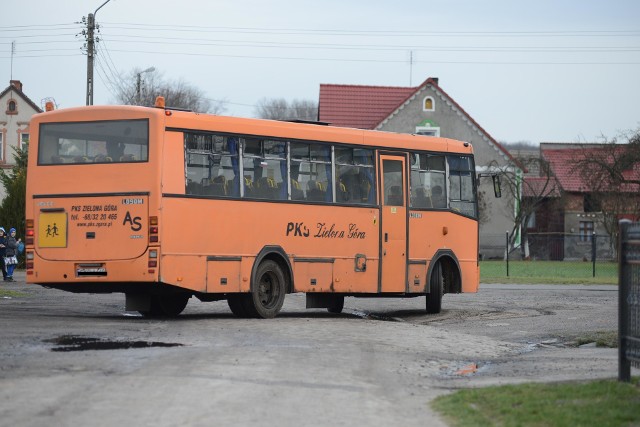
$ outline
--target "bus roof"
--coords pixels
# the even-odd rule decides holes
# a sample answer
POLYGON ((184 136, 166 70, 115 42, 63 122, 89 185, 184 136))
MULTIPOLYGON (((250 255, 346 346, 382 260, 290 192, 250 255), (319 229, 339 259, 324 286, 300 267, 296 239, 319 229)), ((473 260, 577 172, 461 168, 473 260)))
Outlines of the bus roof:
POLYGON ((88 106, 69 108, 36 114, 32 119, 41 122, 109 120, 110 116, 117 115, 119 120, 129 115, 135 118, 155 116, 158 120, 164 117, 166 129, 230 133, 267 137, 287 138, 297 140, 311 140, 370 146, 378 148, 393 150, 401 149, 406 150, 466 153, 474 153, 470 143, 447 138, 410 134, 329 126, 321 124, 225 116, 162 108, 121 105, 109 105, 105 106, 88 106))

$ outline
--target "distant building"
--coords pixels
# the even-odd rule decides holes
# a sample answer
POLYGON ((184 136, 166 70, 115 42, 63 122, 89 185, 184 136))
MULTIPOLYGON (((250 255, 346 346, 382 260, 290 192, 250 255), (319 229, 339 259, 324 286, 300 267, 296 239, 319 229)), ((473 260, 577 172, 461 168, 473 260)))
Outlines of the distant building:
MULTIPOLYGON (((475 155, 477 172, 485 172, 492 168, 513 168, 520 171, 520 166, 510 153, 485 130, 456 102, 440 87, 438 78, 429 78, 417 87, 396 87, 326 84, 320 84, 319 111, 318 120, 336 126, 445 137, 472 143, 475 155)), ((480 227, 480 253, 485 258, 503 256, 505 232, 513 229, 513 211, 515 204, 509 198, 507 192, 503 192, 503 197, 499 199, 494 198, 492 182, 491 178, 483 178, 479 182, 481 216, 480 227)))
MULTIPOLYGON (((626 218, 637 220, 637 211, 638 185, 628 185, 611 189, 606 185, 599 195, 593 193, 593 184, 586 181, 586 177, 580 171, 580 164, 586 157, 604 153, 603 159, 608 158, 611 148, 595 144, 540 143, 539 156, 549 166, 549 176, 525 176, 526 183, 523 198, 540 198, 540 204, 527 228, 530 238, 531 256, 540 259, 562 260, 591 259, 593 247, 593 235, 598 236, 596 242, 597 258, 613 258, 615 250, 615 239, 609 235, 603 224, 604 219, 603 210, 611 210, 611 205, 604 206, 600 203, 619 203, 620 199, 625 200, 627 209, 623 206, 616 209, 619 213, 619 219, 626 218), (621 194, 622 198, 604 199, 598 196, 609 192, 621 194), (539 188, 544 182, 547 186, 543 192, 539 188)), ((634 164, 624 171, 627 179, 640 180, 640 165, 634 164)))
POLYGON ((0 167, 7 167, 13 163, 13 147, 21 147, 25 144, 28 144, 30 132, 29 125, 30 120, 33 115, 42 111, 23 91, 23 84, 18 80, 11 80, 9 86, 4 89, 0 94, 0 167))

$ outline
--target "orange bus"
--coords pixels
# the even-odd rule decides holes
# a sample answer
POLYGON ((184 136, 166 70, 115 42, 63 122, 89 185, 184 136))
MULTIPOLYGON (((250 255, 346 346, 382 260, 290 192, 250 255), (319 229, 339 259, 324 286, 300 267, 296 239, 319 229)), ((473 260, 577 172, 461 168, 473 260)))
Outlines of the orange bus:
POLYGON ((181 313, 192 296, 204 301, 226 300, 233 314, 242 317, 274 318, 281 309, 286 294, 305 292, 307 308, 325 308, 334 313, 342 312, 345 297, 426 297, 426 312, 438 313, 444 293, 476 292, 479 284, 478 247, 478 212, 473 151, 469 143, 443 138, 332 127, 318 123, 300 123, 217 116, 165 108, 160 97, 156 107, 118 106, 94 106, 48 111, 32 117, 29 150, 26 213, 26 282, 73 292, 99 293, 124 292, 127 310, 155 316, 175 316, 181 313))

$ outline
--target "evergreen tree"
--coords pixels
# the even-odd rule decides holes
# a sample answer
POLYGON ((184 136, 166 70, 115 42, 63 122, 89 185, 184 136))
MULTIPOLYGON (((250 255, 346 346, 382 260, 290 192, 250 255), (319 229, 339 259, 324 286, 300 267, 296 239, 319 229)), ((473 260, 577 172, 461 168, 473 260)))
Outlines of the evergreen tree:
POLYGON ((28 151, 26 145, 24 149, 14 148, 14 164, 10 172, 4 170, 0 170, 0 180, 5 189, 6 195, 0 206, 0 223, 5 229, 8 235, 10 227, 16 228, 18 237, 24 240, 25 232, 26 183, 28 151))

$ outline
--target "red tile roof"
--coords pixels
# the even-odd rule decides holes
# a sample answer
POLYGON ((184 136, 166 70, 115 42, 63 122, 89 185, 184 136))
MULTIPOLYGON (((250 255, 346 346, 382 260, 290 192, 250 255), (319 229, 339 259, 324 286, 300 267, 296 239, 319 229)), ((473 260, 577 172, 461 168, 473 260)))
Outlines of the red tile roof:
POLYGON ((329 123, 334 126, 367 129, 373 129, 419 88, 415 87, 362 86, 353 85, 320 84, 319 111, 319 121, 329 123))
MULTIPOLYGON (((596 156, 601 155, 609 162, 614 162, 611 154, 610 147, 604 147, 600 146, 588 147, 576 144, 576 147, 555 149, 547 149, 541 146, 541 156, 548 162, 553 173, 562 189, 568 192, 588 192, 592 191, 591 184, 586 180, 579 162, 585 159, 586 152, 596 156)), ((640 165, 636 164, 633 168, 623 173, 623 176, 627 179, 640 180, 640 165)), ((613 190, 625 192, 638 192, 638 185, 631 184, 613 190)), ((619 145, 620 150, 625 149, 625 145, 619 145)))
POLYGON ((379 126, 389 117, 402 107, 404 103, 425 86, 431 86, 444 97, 470 121, 495 147, 520 168, 525 169, 510 153, 487 132, 457 103, 439 86, 437 78, 429 78, 420 85, 415 87, 400 87, 320 84, 319 113, 319 121, 328 123, 334 126, 367 129, 375 129, 379 126))

